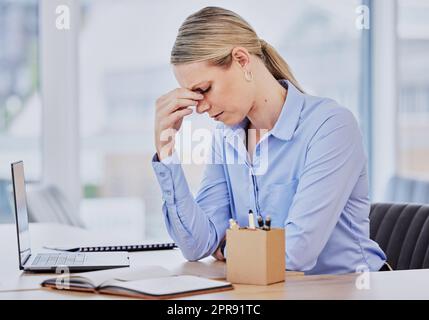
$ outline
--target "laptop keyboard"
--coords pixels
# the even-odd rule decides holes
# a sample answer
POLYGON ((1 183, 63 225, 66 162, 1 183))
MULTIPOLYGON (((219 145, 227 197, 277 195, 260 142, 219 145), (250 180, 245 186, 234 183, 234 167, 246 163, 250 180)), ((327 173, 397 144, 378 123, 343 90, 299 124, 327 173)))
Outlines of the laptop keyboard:
POLYGON ((46 254, 38 254, 34 260, 31 266, 63 266, 82 265, 85 261, 85 254, 79 253, 48 253, 46 254))

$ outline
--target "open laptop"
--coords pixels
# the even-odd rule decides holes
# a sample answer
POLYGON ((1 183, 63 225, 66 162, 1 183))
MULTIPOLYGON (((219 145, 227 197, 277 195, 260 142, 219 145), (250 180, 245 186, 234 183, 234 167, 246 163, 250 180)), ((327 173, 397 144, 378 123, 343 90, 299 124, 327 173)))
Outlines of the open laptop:
POLYGON ((129 267, 129 258, 127 252, 99 252, 79 253, 61 252, 57 253, 41 252, 31 252, 28 216, 26 194, 23 161, 11 163, 13 190, 14 204, 16 221, 18 245, 19 267, 22 270, 36 272, 55 272, 59 270, 63 273, 64 271, 77 272, 125 267, 129 267))

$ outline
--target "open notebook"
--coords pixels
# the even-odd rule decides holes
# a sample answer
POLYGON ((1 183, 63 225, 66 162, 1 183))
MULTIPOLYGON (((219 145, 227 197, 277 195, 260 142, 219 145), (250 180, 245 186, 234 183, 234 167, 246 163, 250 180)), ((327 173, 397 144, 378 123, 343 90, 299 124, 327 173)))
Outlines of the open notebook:
POLYGON ((232 284, 228 282, 208 279, 200 277, 188 275, 174 275, 166 269, 158 266, 146 266, 135 268, 125 268, 81 273, 67 274, 45 280, 40 284, 45 287, 62 290, 81 291, 105 294, 109 294, 149 299, 163 299, 228 290, 234 289, 232 284))

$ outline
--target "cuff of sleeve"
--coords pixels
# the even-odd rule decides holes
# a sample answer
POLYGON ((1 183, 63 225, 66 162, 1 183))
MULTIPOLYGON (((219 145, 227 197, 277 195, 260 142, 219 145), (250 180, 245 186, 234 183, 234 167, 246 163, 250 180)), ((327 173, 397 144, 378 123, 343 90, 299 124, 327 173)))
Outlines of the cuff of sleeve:
POLYGON ((183 199, 189 195, 190 191, 185 177, 176 152, 174 152, 171 156, 159 161, 157 154, 154 155, 152 159, 152 165, 154 170, 162 192, 163 198, 168 205, 173 205, 177 201, 183 199))
POLYGON ((176 151, 173 151, 172 155, 160 161, 157 153, 155 153, 154 158, 153 156, 152 162, 160 162, 166 165, 175 164, 180 164, 180 160, 179 159, 176 151))

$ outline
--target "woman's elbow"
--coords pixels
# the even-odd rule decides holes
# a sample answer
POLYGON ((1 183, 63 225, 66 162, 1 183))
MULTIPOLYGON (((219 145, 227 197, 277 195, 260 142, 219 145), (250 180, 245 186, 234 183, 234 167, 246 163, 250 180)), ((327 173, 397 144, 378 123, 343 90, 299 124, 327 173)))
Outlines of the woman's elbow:
POLYGON ((196 249, 198 248, 186 246, 187 247, 181 247, 179 246, 180 249, 184 258, 190 262, 194 262, 202 259, 209 255, 208 254, 199 252, 200 251, 196 249))
POLYGON ((313 269, 315 266, 317 262, 317 257, 307 256, 301 254, 297 254, 286 252, 286 268, 287 270, 291 270, 305 272, 313 269))
POLYGON ((195 262, 201 259, 200 257, 192 253, 183 252, 182 250, 183 257, 190 262, 195 262))

